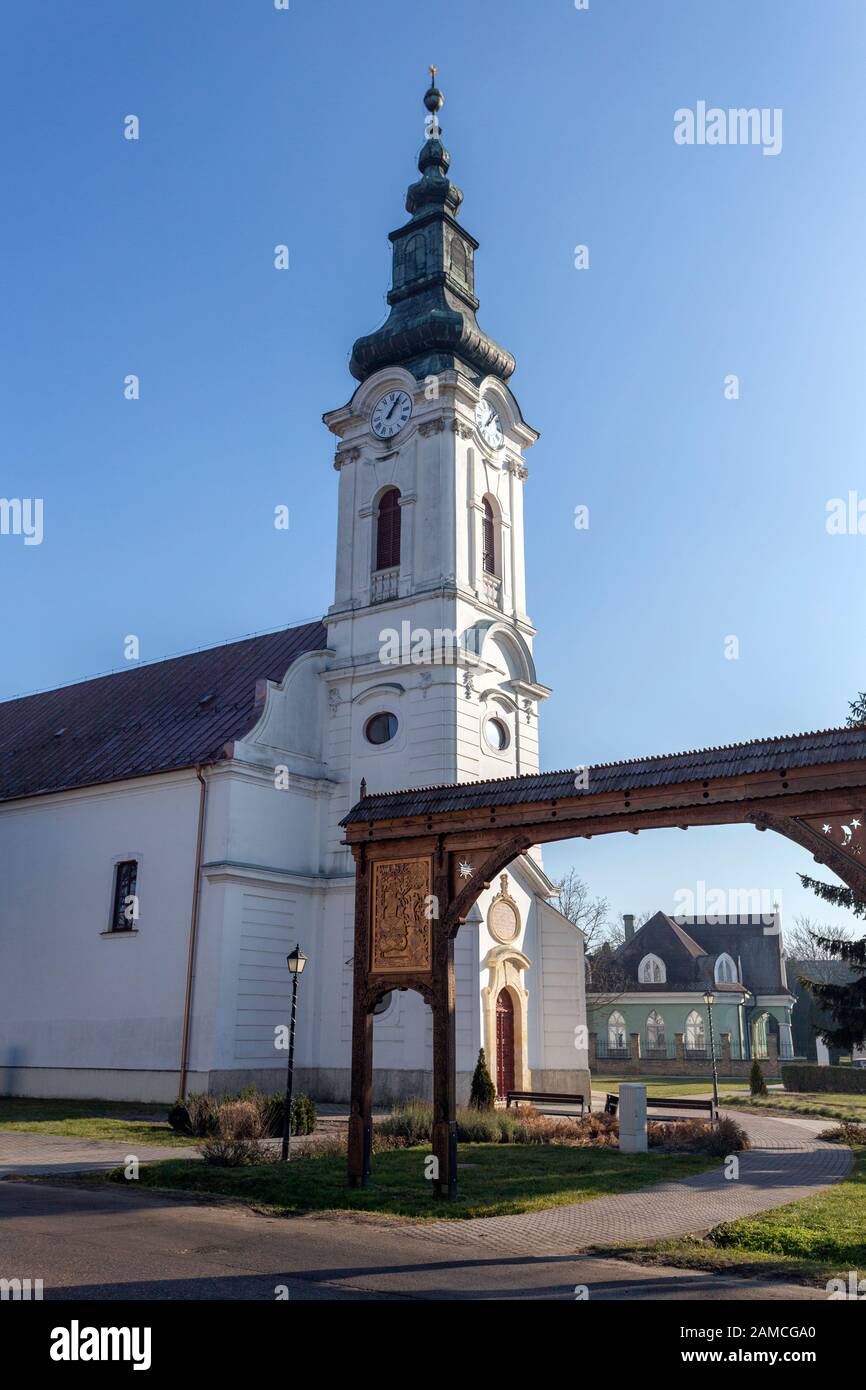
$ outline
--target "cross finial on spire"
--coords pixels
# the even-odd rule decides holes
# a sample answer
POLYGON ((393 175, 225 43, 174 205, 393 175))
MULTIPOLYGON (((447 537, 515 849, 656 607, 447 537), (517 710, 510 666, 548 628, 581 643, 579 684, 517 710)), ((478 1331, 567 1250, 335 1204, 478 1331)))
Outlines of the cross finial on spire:
POLYGON ((428 139, 438 139, 440 132, 438 121, 438 114, 444 103, 444 97, 441 91, 437 88, 435 79, 438 68, 434 65, 430 65, 429 69, 431 77, 431 83, 423 98, 425 106, 429 114, 425 126, 428 139))

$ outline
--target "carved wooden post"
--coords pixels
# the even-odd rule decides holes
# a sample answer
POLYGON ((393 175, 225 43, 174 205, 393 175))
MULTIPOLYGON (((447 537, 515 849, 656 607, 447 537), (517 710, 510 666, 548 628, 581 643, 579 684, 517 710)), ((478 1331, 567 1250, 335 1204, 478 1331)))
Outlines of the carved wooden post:
POLYGON ((355 918, 353 974, 353 1013, 351 1087, 351 1105, 348 1132, 348 1180, 350 1186, 368 1185, 371 1169, 372 1133, 372 1083, 373 1015, 367 1003, 369 894, 370 867, 363 844, 356 851, 355 918))
POLYGON ((456 1010, 453 937, 445 914, 451 895, 449 857, 440 846, 435 859, 434 891, 438 906, 438 915, 434 922, 433 981, 433 1119, 432 1146, 439 1170, 433 1184, 436 1195, 455 1198, 457 1194, 456 1087, 456 1010))

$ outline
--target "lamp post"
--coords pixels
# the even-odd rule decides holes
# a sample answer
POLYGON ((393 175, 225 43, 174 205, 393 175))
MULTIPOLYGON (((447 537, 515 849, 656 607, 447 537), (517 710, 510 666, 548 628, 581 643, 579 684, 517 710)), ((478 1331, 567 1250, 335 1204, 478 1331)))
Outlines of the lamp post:
POLYGON ((712 1007, 714 1000, 714 995, 709 988, 704 993, 704 1001, 707 1007, 711 1054, 714 1107, 717 1119, 719 1101, 717 1068, 712 1015, 712 1007))
POLYGON ((295 1036, 298 978, 303 971, 308 958, 301 952, 298 944, 287 957, 287 966, 292 978, 292 996, 286 1090, 284 1109, 281 1160, 289 1161, 291 1127, 291 1116, 293 1084, 294 1048, 295 1036))

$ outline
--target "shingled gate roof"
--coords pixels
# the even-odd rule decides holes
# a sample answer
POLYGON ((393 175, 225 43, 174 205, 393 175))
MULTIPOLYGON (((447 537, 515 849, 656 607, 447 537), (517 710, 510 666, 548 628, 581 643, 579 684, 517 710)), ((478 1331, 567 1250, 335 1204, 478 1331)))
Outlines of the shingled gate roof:
POLYGON ((586 790, 575 791, 575 769, 502 778, 488 781, 370 794, 354 805, 340 824, 365 823, 395 818, 507 805, 518 805, 555 799, 657 787, 801 767, 866 759, 866 726, 833 729, 589 767, 586 790))
POLYGON ((261 679, 280 681, 300 654, 327 647, 326 629, 317 621, 91 679, 73 685, 0 703, 0 802, 184 768, 225 758, 225 745, 246 735, 257 720, 256 685, 261 679))

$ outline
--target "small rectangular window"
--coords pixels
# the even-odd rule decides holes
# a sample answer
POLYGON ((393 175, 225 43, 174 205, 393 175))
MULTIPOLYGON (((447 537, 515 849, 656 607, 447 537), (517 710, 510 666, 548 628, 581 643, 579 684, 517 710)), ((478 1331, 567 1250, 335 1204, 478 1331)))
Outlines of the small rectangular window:
POLYGON ((109 930, 113 932, 133 930, 138 919, 137 880, 137 861, 121 861, 116 865, 113 904, 109 930))

